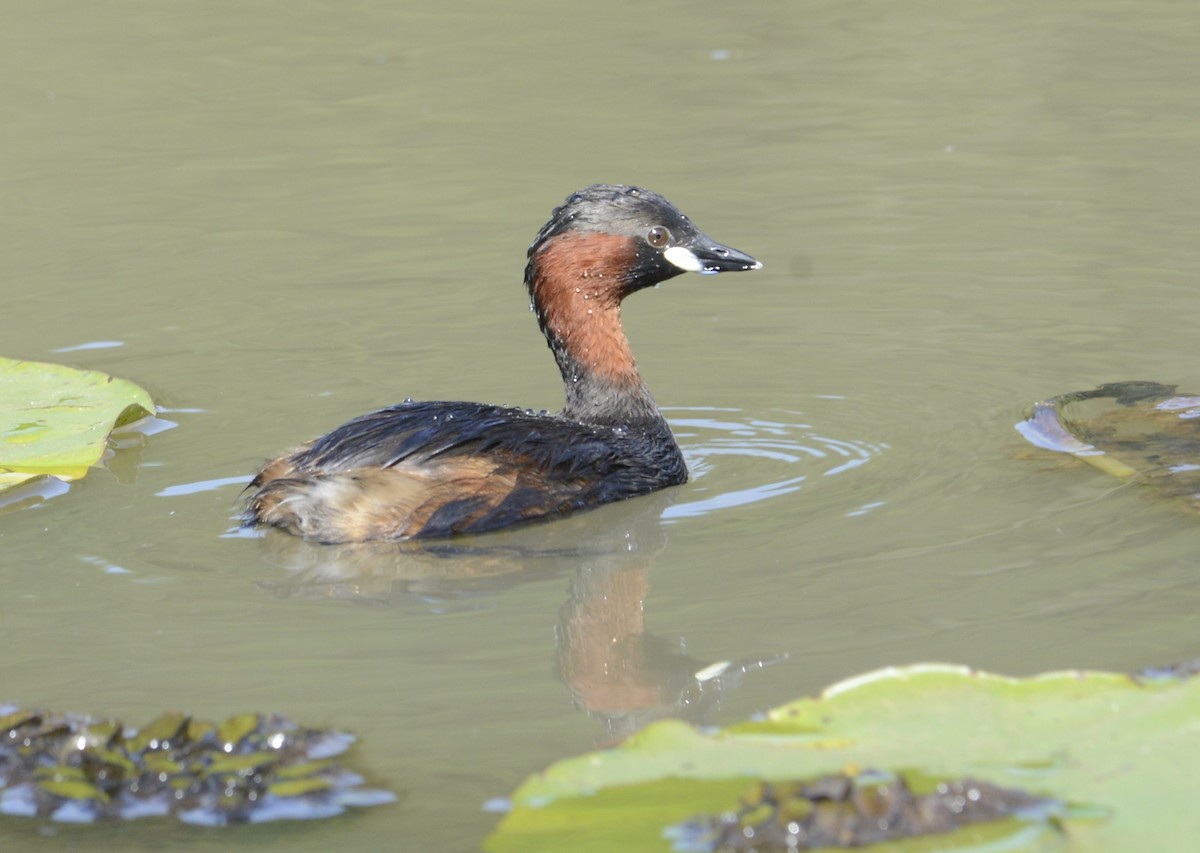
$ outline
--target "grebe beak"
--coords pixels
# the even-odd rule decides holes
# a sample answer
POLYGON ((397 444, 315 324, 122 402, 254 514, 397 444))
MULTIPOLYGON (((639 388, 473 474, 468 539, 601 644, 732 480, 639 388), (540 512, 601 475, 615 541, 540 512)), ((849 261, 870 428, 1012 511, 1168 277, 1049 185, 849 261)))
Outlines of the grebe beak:
POLYGON ((698 233, 685 245, 674 245, 662 251, 664 258, 673 265, 685 271, 706 274, 715 274, 721 272, 754 270, 762 268, 762 263, 751 256, 733 248, 716 242, 702 233, 698 233))

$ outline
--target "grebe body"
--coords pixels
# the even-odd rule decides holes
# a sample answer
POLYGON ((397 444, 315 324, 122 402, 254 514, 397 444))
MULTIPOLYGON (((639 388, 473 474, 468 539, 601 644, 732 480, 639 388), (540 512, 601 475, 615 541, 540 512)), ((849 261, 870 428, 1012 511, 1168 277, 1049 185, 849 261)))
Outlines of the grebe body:
POLYGON ((554 212, 529 249, 525 280, 540 327, 559 366, 567 398, 562 413, 553 415, 469 402, 406 402, 360 416, 305 446, 267 464, 252 481, 247 522, 277 527, 306 538, 328 543, 480 533, 644 494, 687 481, 687 467, 669 428, 639 374, 620 322, 620 303, 627 295, 685 272, 713 273, 761 268, 755 258, 711 240, 659 194, 636 187, 595 184, 569 196, 554 212))

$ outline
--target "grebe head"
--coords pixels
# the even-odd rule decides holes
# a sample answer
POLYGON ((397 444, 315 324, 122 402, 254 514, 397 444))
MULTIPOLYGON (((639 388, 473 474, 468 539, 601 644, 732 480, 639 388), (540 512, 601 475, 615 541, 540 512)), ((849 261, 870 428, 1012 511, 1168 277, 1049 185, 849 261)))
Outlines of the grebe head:
POLYGON ((528 251, 525 281, 541 328, 558 362, 566 389, 567 402, 563 415, 597 422, 632 422, 662 419, 639 376, 620 323, 620 302, 629 294, 690 271, 705 274, 758 269, 763 265, 747 254, 714 241, 695 226, 690 219, 659 194, 634 186, 595 184, 570 195, 563 204, 555 208, 528 251))
POLYGON ((641 288, 653 285, 685 272, 714 273, 758 269, 763 265, 751 256, 717 242, 702 232, 681 211, 659 194, 636 186, 596 184, 574 193, 555 209, 529 249, 526 282, 530 287, 534 272, 542 254, 564 237, 570 241, 581 265, 607 250, 609 269, 591 270, 618 277, 625 288, 622 296, 641 288))

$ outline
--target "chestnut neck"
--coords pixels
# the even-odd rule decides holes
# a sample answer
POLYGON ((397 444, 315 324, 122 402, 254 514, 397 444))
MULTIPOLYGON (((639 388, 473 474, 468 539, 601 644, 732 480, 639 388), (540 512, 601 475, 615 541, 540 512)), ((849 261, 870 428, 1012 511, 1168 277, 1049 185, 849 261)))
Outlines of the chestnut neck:
POLYGON ((526 277, 533 308, 562 375, 566 400, 562 415, 582 422, 614 425, 665 424, 663 418, 636 367, 636 363, 621 324, 621 301, 630 289, 626 273, 636 262, 636 247, 629 237, 592 232, 570 232, 557 235, 533 249, 526 277))

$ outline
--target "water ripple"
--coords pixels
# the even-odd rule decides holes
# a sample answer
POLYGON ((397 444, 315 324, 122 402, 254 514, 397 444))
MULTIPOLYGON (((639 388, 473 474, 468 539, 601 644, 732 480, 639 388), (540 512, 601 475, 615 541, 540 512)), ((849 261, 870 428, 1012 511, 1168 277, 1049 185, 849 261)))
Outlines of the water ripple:
POLYGON ((834 438, 817 433, 809 423, 747 417, 738 409, 694 408, 675 408, 664 410, 687 460, 693 482, 688 491, 697 499, 674 504, 663 512, 665 519, 703 516, 715 511, 756 503, 796 492, 811 478, 833 476, 860 467, 880 455, 888 445, 855 439, 834 438), (739 462, 726 457, 739 457, 739 462))

